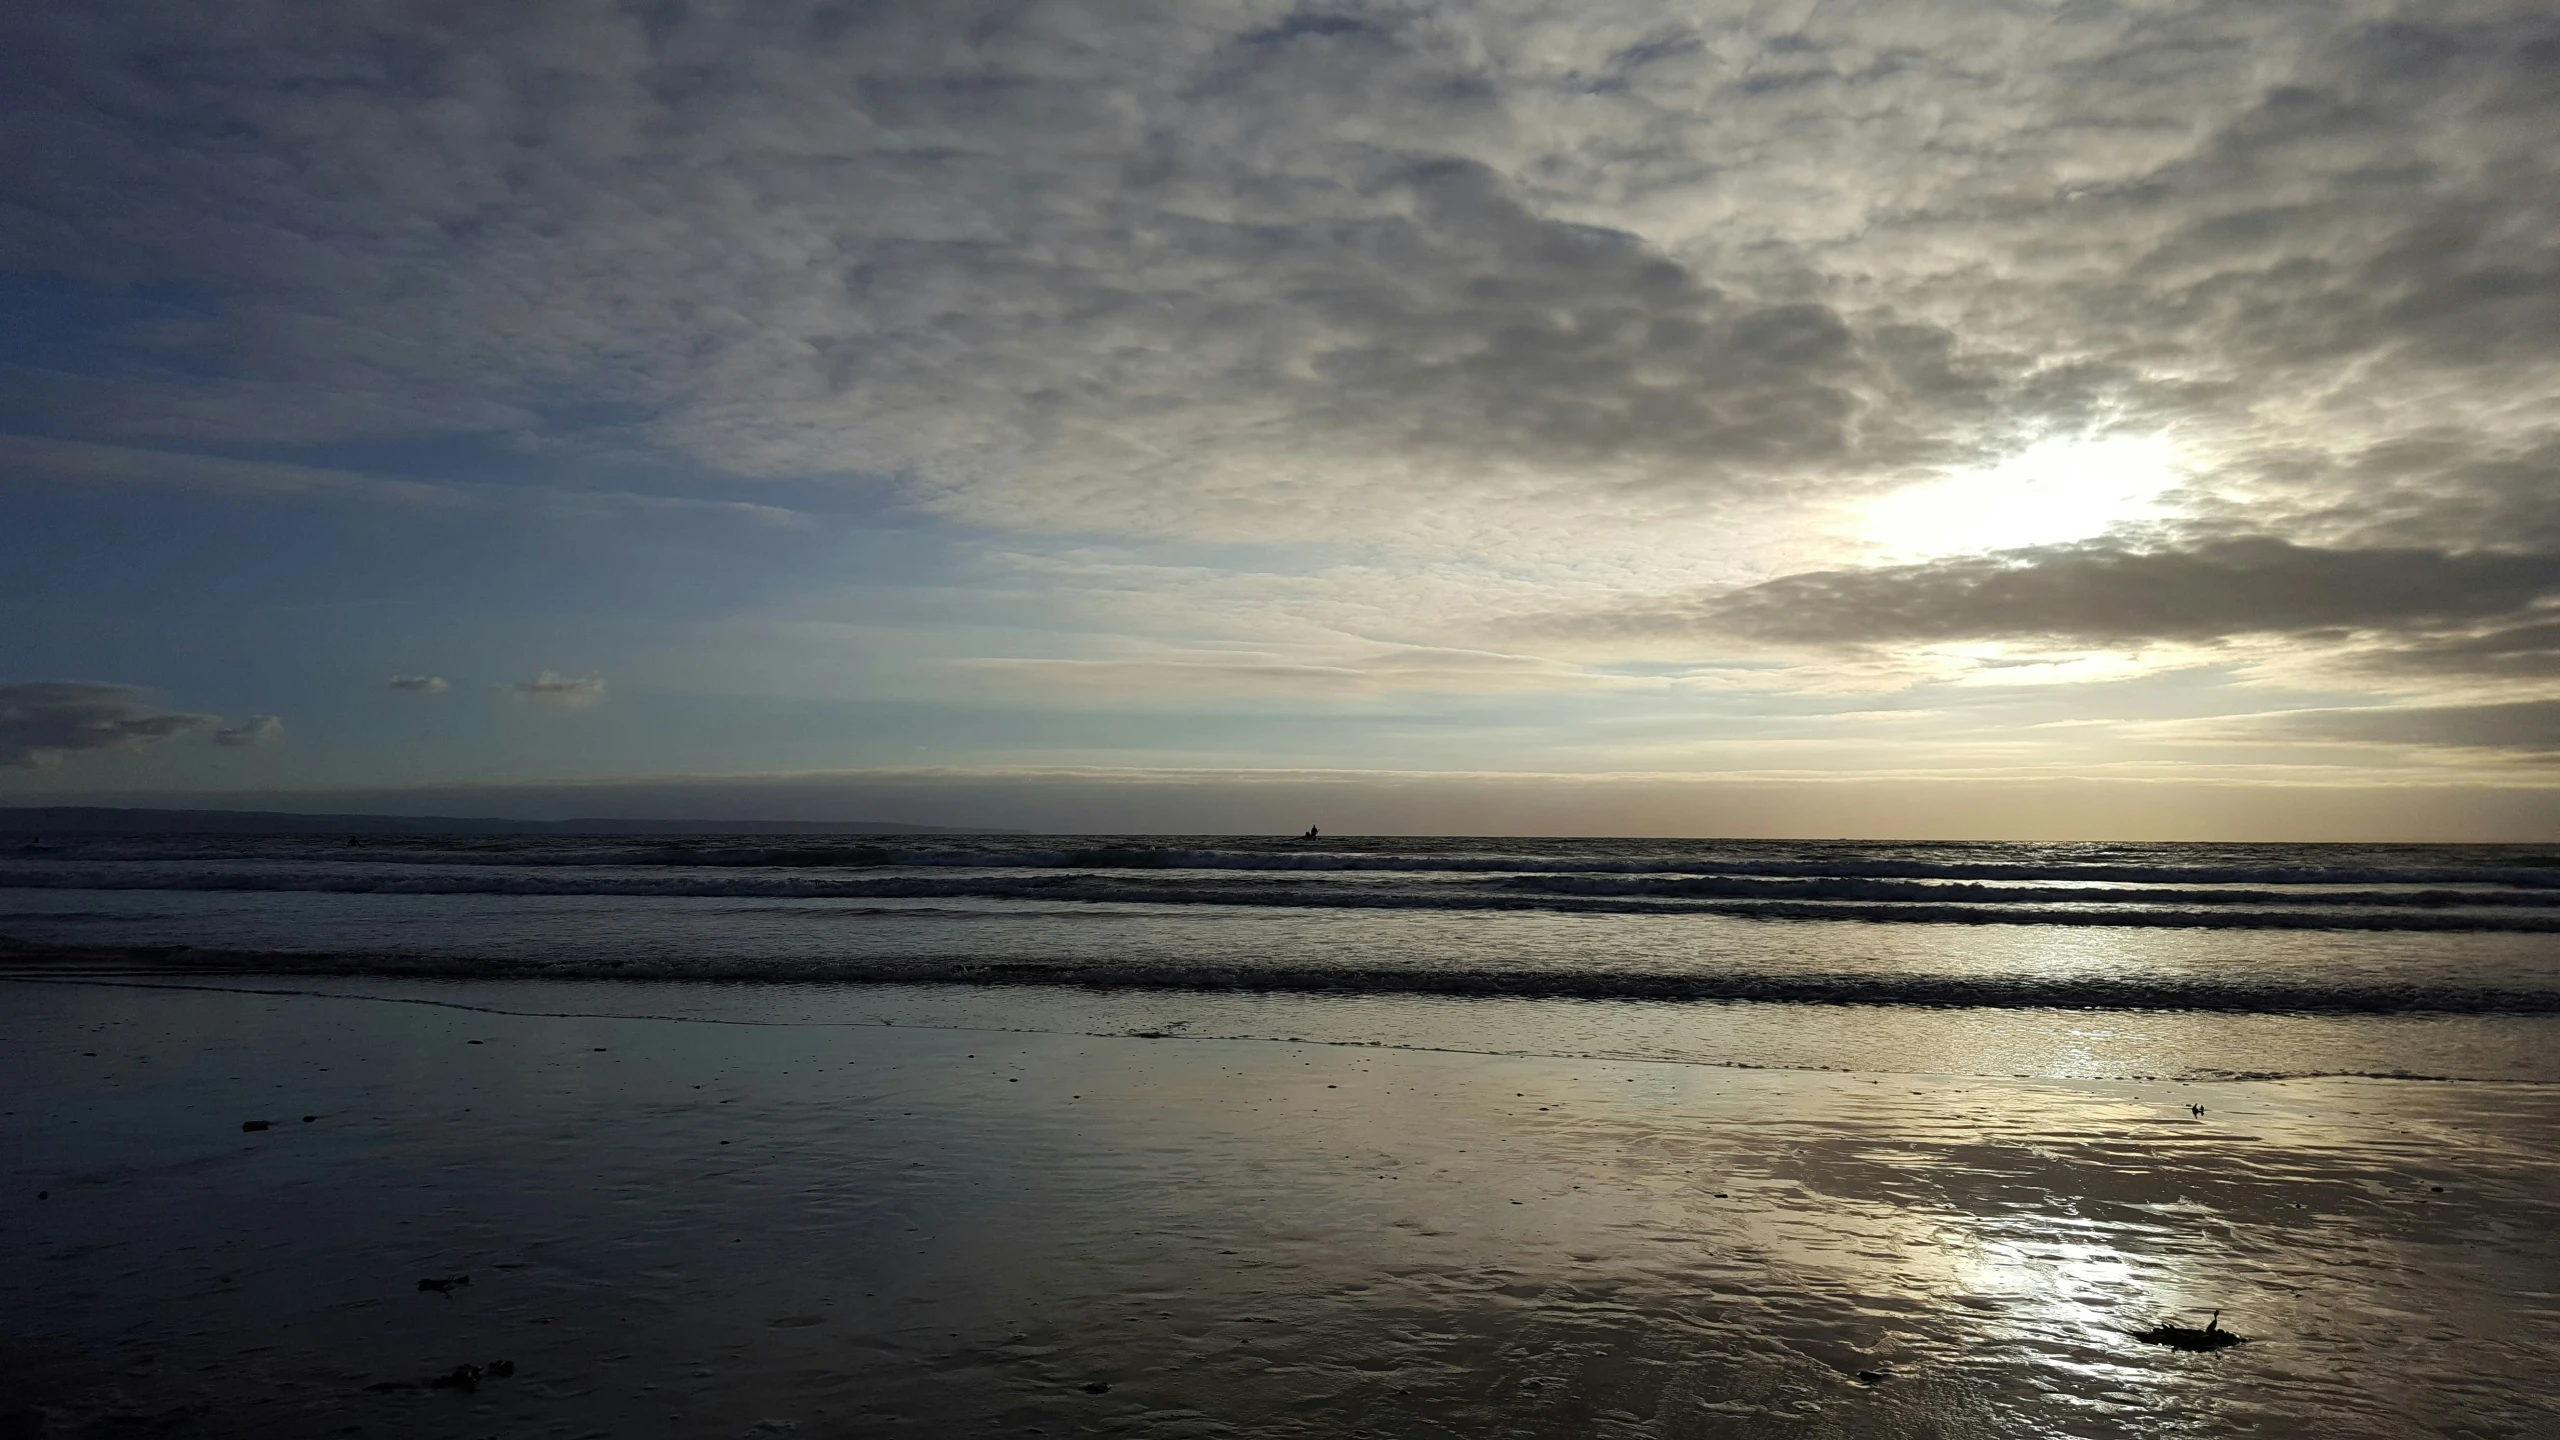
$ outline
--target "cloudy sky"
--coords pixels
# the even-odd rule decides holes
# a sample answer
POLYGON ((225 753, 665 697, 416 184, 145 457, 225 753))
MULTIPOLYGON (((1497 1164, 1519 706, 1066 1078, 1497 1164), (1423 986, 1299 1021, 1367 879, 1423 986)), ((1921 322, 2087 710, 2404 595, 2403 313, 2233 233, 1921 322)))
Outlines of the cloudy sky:
POLYGON ((0 10, 0 797, 852 817, 1089 828, 1368 828, 1788 833, 2560 838, 2560 19, 2533 3, 1439 0, 1098 0, 35 3, 0 10))

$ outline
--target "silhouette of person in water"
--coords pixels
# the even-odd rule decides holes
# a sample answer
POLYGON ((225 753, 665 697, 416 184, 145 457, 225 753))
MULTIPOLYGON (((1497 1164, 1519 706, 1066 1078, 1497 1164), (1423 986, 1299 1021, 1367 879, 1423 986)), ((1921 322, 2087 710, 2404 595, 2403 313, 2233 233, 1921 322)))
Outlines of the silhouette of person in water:
POLYGON ((1319 834, 1318 827, 1311 825, 1302 838, 1311 839, 1317 838, 1319 834))

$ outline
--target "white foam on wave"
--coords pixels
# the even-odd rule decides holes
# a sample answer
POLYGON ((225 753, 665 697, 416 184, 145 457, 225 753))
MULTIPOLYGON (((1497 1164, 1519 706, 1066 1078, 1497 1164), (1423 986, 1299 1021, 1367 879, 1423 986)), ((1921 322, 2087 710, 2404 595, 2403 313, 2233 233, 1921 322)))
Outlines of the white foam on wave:
POLYGON ((1878 887, 1874 882, 1627 881, 1516 876, 1503 885, 1346 886, 1284 874, 1242 875, 1062 870, 1025 875, 1018 870, 953 875, 893 870, 743 874, 660 869, 565 873, 541 868, 124 864, 0 866, 0 889, 331 893, 338 894, 1025 900, 1101 904, 1349 909, 1683 913, 1784 921, 1878 921, 1935 924, 2560 933, 2560 913, 2530 893, 2491 903, 2471 894, 2085 891, 1878 887))

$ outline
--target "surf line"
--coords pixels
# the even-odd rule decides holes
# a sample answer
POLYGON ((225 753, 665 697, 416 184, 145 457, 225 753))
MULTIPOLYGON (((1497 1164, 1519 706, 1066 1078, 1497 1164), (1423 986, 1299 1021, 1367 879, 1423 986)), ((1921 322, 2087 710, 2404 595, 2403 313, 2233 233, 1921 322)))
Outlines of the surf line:
POLYGON ((909 1029, 940 1033, 1037 1035, 1099 1039, 1133 1039, 1310 1046, 1527 1060, 1831 1075, 1896 1075, 1968 1083, 2068 1085, 2099 1084, 2251 1084, 2306 1080, 2351 1079, 2513 1086, 2536 1090, 2560 1089, 2560 1082, 2391 1071, 2211 1072, 2184 1076, 2145 1074, 2081 1076, 1852 1069, 1840 1066, 1699 1059, 1591 1051, 1546 1051, 1425 1045, 1407 1041, 1348 1040, 1238 1033, 1099 1031, 1027 1026, 977 1026, 928 1021, 901 1022, 878 1016, 857 1020, 774 1020, 654 1013, 535 1010, 414 996, 386 995, 299 988, 0 973, 0 983, 62 985, 413 1005, 516 1018, 606 1020, 804 1030, 909 1029))

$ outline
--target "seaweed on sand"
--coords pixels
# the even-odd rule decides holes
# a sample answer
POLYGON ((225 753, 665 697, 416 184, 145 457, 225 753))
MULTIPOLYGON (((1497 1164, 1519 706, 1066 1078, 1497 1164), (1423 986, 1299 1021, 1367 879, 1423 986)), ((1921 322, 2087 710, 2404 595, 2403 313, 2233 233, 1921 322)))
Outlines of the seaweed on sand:
POLYGON ((2247 1342, 2246 1338, 2220 1328, 2218 1308, 2206 1327, 2201 1329, 2171 1325, 2159 1325, 2147 1330, 2132 1332, 2137 1340, 2190 1352, 2208 1352, 2247 1342))

